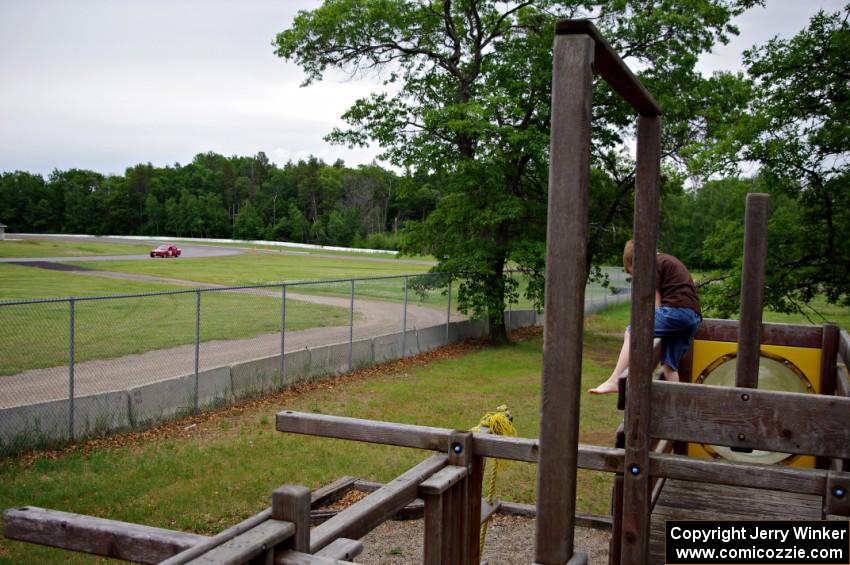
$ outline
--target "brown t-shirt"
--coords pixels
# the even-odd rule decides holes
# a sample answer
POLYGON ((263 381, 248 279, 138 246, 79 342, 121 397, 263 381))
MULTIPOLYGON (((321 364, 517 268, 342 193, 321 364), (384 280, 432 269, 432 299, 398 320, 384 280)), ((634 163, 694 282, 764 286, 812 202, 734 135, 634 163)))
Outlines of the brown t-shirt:
POLYGON ((690 274, 684 264, 675 257, 664 253, 658 253, 656 257, 656 285, 660 294, 662 306, 683 307, 690 308, 701 315, 699 299, 694 283, 690 274))

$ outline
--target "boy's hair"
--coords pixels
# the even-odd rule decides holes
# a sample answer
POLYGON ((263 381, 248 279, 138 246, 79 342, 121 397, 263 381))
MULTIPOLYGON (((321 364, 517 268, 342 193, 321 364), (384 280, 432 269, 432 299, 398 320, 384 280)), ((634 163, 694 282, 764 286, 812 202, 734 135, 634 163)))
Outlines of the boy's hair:
POLYGON ((631 270, 633 266, 634 248, 634 240, 630 238, 626 243, 624 247, 623 256, 623 264, 625 269, 631 270))

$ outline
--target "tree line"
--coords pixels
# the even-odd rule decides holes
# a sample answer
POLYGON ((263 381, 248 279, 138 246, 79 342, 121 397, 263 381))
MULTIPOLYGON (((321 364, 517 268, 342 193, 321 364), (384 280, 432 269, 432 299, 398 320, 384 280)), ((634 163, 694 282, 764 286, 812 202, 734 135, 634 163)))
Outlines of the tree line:
POLYGON ((314 157, 277 166, 261 152, 251 157, 226 157, 213 153, 198 154, 190 164, 156 167, 149 163, 129 167, 123 175, 104 175, 94 171, 75 169, 54 171, 47 177, 22 171, 0 173, 0 219, 14 232, 61 233, 281 240, 312 244, 396 248, 398 228, 407 220, 421 220, 435 207, 437 194, 375 164, 350 168, 340 161, 329 165, 314 157))

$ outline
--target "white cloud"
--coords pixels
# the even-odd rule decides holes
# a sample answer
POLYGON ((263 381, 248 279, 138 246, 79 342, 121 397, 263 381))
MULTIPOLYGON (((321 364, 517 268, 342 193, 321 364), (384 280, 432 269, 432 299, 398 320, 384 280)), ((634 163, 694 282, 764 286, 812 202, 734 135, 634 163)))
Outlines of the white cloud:
MULTIPOLYGON (((195 154, 208 151, 244 155, 264 151, 278 164, 314 155, 331 162, 340 157, 352 165, 371 162, 380 151, 377 147, 353 150, 328 144, 322 139, 332 128, 343 125, 339 117, 355 99, 381 87, 375 80, 346 81, 337 76, 301 89, 302 70, 274 55, 271 42, 291 21, 297 10, 318 7, 319 0, 254 0, 245 3, 226 0, 148 0, 139 3, 128 0, 4 0, 0 5, 0 137, 0 171, 19 170, 48 173, 55 168, 88 168, 107 173, 122 173, 127 166, 149 161, 159 165, 190 161, 195 154)), ((701 60, 702 71, 740 68, 740 51, 777 33, 788 36, 800 29, 819 6, 838 10, 844 0, 795 1, 777 0, 740 18, 741 36, 701 60)))

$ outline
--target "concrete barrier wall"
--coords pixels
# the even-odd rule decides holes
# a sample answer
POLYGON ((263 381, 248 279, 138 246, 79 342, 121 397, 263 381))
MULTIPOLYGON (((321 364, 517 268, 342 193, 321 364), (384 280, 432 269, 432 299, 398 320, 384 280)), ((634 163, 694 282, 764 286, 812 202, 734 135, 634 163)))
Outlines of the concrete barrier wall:
MULTIPOLYGON (((349 370, 349 343, 345 342, 285 353, 284 379, 280 379, 280 356, 265 357, 203 371, 198 376, 198 406, 204 408, 229 404, 239 398, 266 393, 287 386, 309 379, 344 373, 349 370)), ((78 438, 125 429, 135 429, 168 419, 182 417, 194 410, 195 376, 191 374, 126 390, 75 398, 74 438, 78 438)), ((485 320, 465 320, 449 323, 447 340, 445 325, 407 331, 403 339, 401 332, 356 341, 352 344, 351 364, 356 369, 400 358, 403 342, 406 356, 427 352, 446 344, 470 338, 480 338, 488 335, 488 326, 485 320)), ((67 440, 69 435, 68 399, 0 410, 0 451, 25 441, 32 446, 67 440)), ((513 311, 505 314, 506 325, 511 329, 542 323, 544 317, 531 311, 513 311)), ((588 313, 603 306, 588 304, 588 313)))

